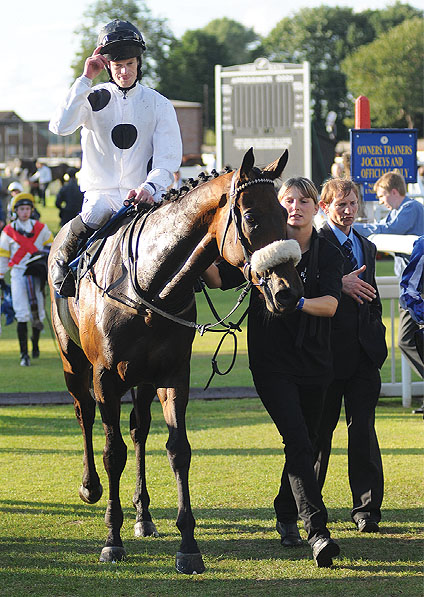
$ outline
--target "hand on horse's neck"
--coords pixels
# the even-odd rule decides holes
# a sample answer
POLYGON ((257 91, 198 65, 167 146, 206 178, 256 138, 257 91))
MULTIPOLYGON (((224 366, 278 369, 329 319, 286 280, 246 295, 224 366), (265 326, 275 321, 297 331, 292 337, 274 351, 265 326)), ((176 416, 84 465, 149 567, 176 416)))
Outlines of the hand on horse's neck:
POLYGON ((296 240, 299 244, 302 254, 309 250, 310 246, 311 239, 312 233, 312 226, 305 228, 299 228, 291 226, 287 226, 287 235, 288 239, 292 239, 296 240))

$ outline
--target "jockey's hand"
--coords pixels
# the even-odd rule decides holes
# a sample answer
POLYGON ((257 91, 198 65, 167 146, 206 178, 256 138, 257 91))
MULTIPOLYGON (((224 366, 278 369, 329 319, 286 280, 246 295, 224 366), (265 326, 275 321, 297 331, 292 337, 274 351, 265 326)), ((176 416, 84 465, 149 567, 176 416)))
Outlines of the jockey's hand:
POLYGON ((84 67, 83 75, 87 77, 92 80, 99 75, 108 63, 107 59, 99 53, 103 46, 98 46, 94 51, 92 55, 86 59, 84 67))
POLYGON ((342 277, 342 291, 360 304, 364 304, 364 300, 370 302, 376 298, 376 290, 369 284, 360 278, 359 277, 360 274, 365 271, 367 265, 363 265, 358 269, 342 277))
POLYGON ((155 204, 152 194, 148 192, 145 188, 139 187, 140 188, 130 190, 125 201, 130 202, 136 205, 141 202, 141 203, 145 203, 151 205, 155 204))

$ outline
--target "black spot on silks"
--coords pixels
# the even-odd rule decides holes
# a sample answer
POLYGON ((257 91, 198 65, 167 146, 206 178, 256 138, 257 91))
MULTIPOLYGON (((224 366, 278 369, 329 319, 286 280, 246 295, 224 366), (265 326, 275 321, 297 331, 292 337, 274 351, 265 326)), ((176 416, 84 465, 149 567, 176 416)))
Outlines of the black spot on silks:
POLYGON ((111 98, 111 93, 106 89, 100 89, 96 90, 89 94, 88 99, 93 111, 96 112, 101 110, 107 106, 111 98))
POLYGON ((121 124, 116 126, 112 130, 111 135, 114 145, 121 149, 127 149, 133 146, 137 138, 137 130, 135 126, 131 124, 121 124))

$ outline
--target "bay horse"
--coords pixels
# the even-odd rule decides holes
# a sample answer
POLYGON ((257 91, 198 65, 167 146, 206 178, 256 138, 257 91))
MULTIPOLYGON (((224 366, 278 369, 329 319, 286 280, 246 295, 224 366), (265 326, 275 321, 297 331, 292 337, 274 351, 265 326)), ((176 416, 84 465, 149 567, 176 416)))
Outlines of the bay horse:
MULTIPOLYGON (((120 431, 120 401, 125 392, 137 385, 130 420, 130 431, 136 454, 137 477, 133 503, 136 510, 135 536, 159 536, 149 510, 150 500, 146 485, 145 464, 145 445, 151 421, 150 407, 155 395, 160 399, 169 434, 166 446, 169 460, 178 487, 178 512, 176 524, 181 534, 181 543, 176 556, 176 567, 179 572, 190 574, 204 572, 204 565, 194 534, 195 521, 191 510, 188 479, 191 451, 186 432, 185 416, 189 392, 190 358, 195 329, 180 322, 195 323, 196 311, 193 288, 197 279, 219 255, 245 272, 254 284, 260 284, 268 310, 278 314, 292 311, 302 293, 302 284, 294 266, 300 258, 300 249, 295 241, 286 240, 286 214, 278 202, 274 182, 282 173, 288 158, 287 152, 263 170, 254 167, 254 155, 250 148, 238 170, 218 175, 174 200, 165 201, 147 217, 140 214, 105 239, 105 244, 96 261, 80 279, 77 299, 60 297, 51 288, 53 325, 60 348, 67 388, 73 397, 76 415, 82 430, 84 445, 83 477, 79 492, 81 499, 90 504, 98 502, 103 492, 95 465, 92 444, 92 430, 95 414, 95 403, 90 392, 91 382, 106 434, 103 459, 109 482, 109 493, 105 517, 108 534, 99 561, 109 562, 124 559, 125 553, 120 534, 123 518, 119 492, 120 478, 126 463, 127 449, 120 431)), ((67 224, 57 235, 50 253, 50 264, 65 232, 67 224)))

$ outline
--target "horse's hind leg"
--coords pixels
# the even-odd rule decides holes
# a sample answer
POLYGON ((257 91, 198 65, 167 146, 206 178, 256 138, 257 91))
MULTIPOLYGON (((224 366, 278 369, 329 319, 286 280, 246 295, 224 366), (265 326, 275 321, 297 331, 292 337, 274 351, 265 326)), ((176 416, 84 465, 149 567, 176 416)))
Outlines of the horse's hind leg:
POLYGON ((79 489, 79 495, 82 500, 89 504, 93 504, 100 500, 103 490, 95 465, 92 438, 92 431, 95 418, 95 412, 96 404, 89 390, 90 368, 88 363, 86 375, 65 372, 65 378, 68 389, 74 399, 74 408, 76 416, 82 431, 84 448, 83 469, 83 475, 82 482, 79 489))
POLYGON ((58 313, 56 303, 52 300, 52 321, 59 345, 66 385, 74 400, 74 408, 76 416, 82 431, 84 448, 83 469, 83 476, 82 483, 79 489, 79 494, 82 500, 91 504, 95 503, 100 499, 103 490, 95 465, 92 441, 92 432, 95 416, 95 402, 90 392, 91 372, 91 366, 82 349, 71 340, 60 319, 58 313))
POLYGON ((191 509, 188 478, 191 458, 191 451, 186 432, 185 416, 188 399, 188 383, 187 386, 176 388, 158 388, 157 393, 162 405, 164 415, 169 431, 169 437, 166 445, 170 464, 177 482, 178 496, 178 514, 176 524, 181 534, 182 542, 176 556, 176 568, 178 572, 189 574, 196 574, 204 572, 205 568, 201 554, 194 536, 195 520, 191 509))
POLYGON ((145 457, 145 446, 150 427, 151 419, 151 404, 156 393, 156 391, 152 385, 148 384, 142 384, 137 389, 136 395, 133 399, 133 409, 130 416, 130 432, 134 444, 136 459, 136 486, 133 501, 134 506, 136 510, 136 522, 134 528, 135 536, 140 537, 153 536, 158 538, 159 535, 150 513, 149 509, 150 499, 147 489, 146 480, 145 457))

